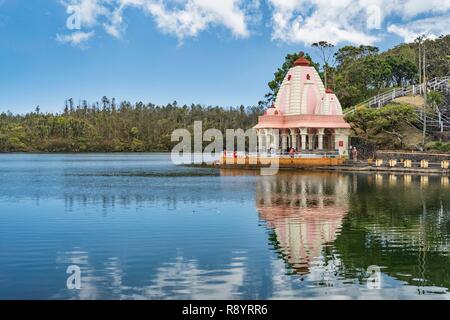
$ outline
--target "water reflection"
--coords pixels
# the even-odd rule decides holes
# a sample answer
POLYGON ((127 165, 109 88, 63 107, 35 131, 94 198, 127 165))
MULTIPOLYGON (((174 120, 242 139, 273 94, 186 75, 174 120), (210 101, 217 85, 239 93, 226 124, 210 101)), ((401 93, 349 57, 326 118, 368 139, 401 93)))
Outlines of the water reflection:
POLYGON ((442 177, 436 176, 399 176, 395 177, 395 182, 403 179, 404 183, 378 183, 374 186, 370 184, 369 180, 360 177, 359 189, 357 193, 352 193, 350 199, 350 211, 343 225, 343 231, 335 242, 335 247, 340 253, 349 274, 356 272, 356 266, 365 266, 376 264, 384 267, 383 271, 392 276, 409 284, 418 286, 417 293, 424 293, 422 291, 443 292, 435 287, 450 288, 450 268, 448 260, 450 233, 450 205, 449 190, 445 184, 441 184, 442 177))
MULTIPOLYGON (((269 241, 289 272, 296 275, 310 287, 331 287, 339 292, 338 296, 391 298, 422 297, 447 294, 450 283, 450 266, 447 262, 450 248, 450 202, 447 178, 403 175, 365 175, 351 174, 345 175, 321 173, 303 174, 282 174, 275 177, 260 179, 256 185, 256 205, 260 218, 266 222, 269 230, 269 241), (380 266, 383 273, 383 289, 375 292, 365 289, 366 268, 372 265, 380 266), (337 288, 347 287, 343 292, 337 288)), ((280 271, 279 265, 274 264, 278 271, 274 283, 281 283, 282 296, 302 296, 280 271)))
POLYGON ((290 267, 295 273, 306 274, 310 272, 311 266, 316 266, 329 258, 333 260, 333 264, 340 264, 335 256, 326 254, 324 248, 333 243, 341 229, 342 221, 348 210, 349 177, 335 174, 309 174, 296 175, 282 174, 275 177, 258 180, 256 187, 256 205, 261 219, 267 222, 267 226, 272 230, 270 241, 290 267))
POLYGON ((217 171, 205 174, 198 168, 174 167, 166 155, 1 155, 0 160, 0 298, 134 299, 247 299, 288 298, 448 298, 450 266, 448 262, 450 247, 450 189, 448 177, 403 175, 284 172, 272 177, 260 177, 257 171, 217 171), (365 271, 371 264, 381 266, 383 286, 381 290, 366 289, 365 271), (82 290, 70 291, 66 289, 67 267, 73 264, 80 265, 82 272, 82 290))
POLYGON ((82 300, 105 299, 124 299, 128 300, 135 299, 141 300, 146 299, 182 299, 186 300, 229 299, 239 299, 242 295, 241 288, 244 282, 245 274, 245 252, 234 252, 231 260, 224 269, 204 269, 196 259, 186 259, 181 252, 169 261, 163 263, 152 273, 146 271, 144 280, 147 284, 130 285, 123 265, 118 257, 107 258, 98 270, 89 260, 88 252, 77 250, 62 253, 58 256, 57 265, 78 265, 81 269, 81 290, 69 290, 63 287, 59 293, 50 298, 55 299, 71 299, 82 300))

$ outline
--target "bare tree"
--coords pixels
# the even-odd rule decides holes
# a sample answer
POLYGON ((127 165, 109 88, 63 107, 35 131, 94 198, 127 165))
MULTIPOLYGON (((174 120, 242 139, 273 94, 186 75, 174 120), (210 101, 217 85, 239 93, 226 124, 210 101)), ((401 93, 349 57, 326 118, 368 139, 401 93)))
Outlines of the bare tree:
POLYGON ((330 43, 326 41, 320 41, 315 43, 314 44, 313 42, 312 47, 317 48, 320 53, 322 60, 323 64, 324 76, 325 87, 327 88, 328 83, 327 80, 327 71, 329 67, 330 63, 330 58, 331 60, 334 50, 334 44, 330 43))

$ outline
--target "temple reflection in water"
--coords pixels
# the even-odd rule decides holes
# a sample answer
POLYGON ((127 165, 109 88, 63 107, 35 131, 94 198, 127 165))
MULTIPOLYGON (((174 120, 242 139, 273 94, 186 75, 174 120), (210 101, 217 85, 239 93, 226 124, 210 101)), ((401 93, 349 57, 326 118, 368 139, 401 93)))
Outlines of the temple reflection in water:
POLYGON ((282 174, 275 177, 265 178, 258 180, 256 188, 256 205, 261 219, 267 222, 267 226, 273 231, 271 241, 295 273, 304 274, 311 272, 311 267, 321 263, 327 258, 323 250, 335 240, 341 229, 343 219, 348 211, 348 196, 351 185, 349 176, 326 173, 304 174, 298 175, 282 174))

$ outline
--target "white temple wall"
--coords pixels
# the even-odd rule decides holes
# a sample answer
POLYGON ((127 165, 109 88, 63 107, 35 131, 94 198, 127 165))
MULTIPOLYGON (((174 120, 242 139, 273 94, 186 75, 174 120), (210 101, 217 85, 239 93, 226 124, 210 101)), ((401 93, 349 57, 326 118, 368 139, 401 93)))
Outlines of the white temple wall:
POLYGON ((348 156, 348 150, 349 146, 348 143, 349 133, 347 129, 337 129, 336 128, 334 137, 335 139, 335 149, 338 150, 340 155, 343 156, 348 156))
MULTIPOLYGON (((300 114, 304 111, 301 109, 301 93, 303 88, 302 81, 302 69, 299 67, 295 67, 287 74, 291 76, 290 85, 289 107, 286 114, 300 114)), ((285 81, 289 81, 286 78, 285 81)))

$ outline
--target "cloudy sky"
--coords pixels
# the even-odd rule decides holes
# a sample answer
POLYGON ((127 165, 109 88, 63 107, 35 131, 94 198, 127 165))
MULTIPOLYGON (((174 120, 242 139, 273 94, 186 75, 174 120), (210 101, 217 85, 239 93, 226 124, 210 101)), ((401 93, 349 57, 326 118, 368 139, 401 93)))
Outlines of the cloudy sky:
POLYGON ((348 44, 370 44, 385 49, 404 41, 411 41, 419 34, 426 34, 431 37, 447 34, 450 29, 450 0, 205 0, 0 0, 0 111, 24 112, 31 111, 38 105, 45 111, 61 111, 65 98, 85 99, 93 103, 104 95, 121 100, 152 102, 162 104, 176 100, 180 103, 195 103, 230 106, 255 104, 267 91, 267 83, 287 53, 305 51, 316 54, 310 45, 316 41, 325 40, 333 43, 338 47, 348 44))

